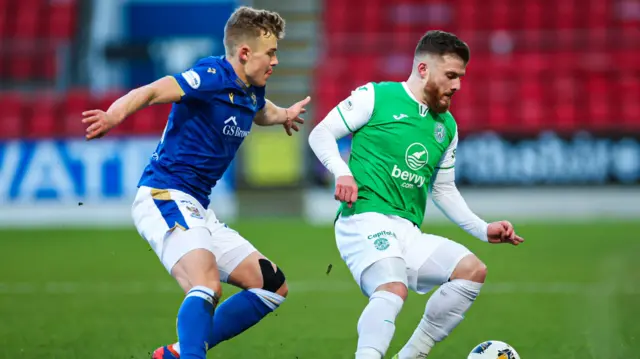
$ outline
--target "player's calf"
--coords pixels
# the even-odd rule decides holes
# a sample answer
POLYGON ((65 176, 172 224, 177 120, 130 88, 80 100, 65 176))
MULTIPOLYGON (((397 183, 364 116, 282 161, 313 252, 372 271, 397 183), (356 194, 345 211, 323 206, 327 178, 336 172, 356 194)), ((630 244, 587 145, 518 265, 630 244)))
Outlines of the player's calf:
MULTIPOLYGON (((474 254, 468 254, 457 264, 448 281, 442 284, 432 295, 426 305, 425 312, 417 328, 410 339, 400 352, 397 358, 406 359, 425 358, 436 343, 445 339, 464 318, 464 315, 478 296, 487 274, 487 268, 474 254)), ((428 271, 431 263, 427 262, 420 271, 428 271)))
MULTIPOLYGON (((209 346, 208 339, 213 333, 213 319, 214 311, 220 297, 221 288, 216 261, 214 256, 208 249, 192 248, 186 251, 171 269, 172 274, 180 284, 186 293, 185 298, 178 312, 177 327, 182 359, 205 359, 207 350, 209 346)), ((167 239, 167 243, 186 243, 193 244, 205 240, 210 237, 210 233, 205 227, 197 227, 185 231, 179 230, 172 233, 167 239)))
POLYGON ((358 331, 358 341, 356 355, 356 359, 381 359, 385 354, 393 337, 395 330, 395 320, 401 309, 408 293, 407 286, 406 266, 403 258, 392 257, 379 260, 362 272, 361 282, 362 290, 369 298, 369 302, 360 316, 357 327, 358 331))
POLYGON ((232 296, 221 304, 217 310, 213 319, 217 326, 208 340, 212 347, 222 342, 230 339, 251 328, 276 309, 283 303, 288 292, 288 288, 283 271, 277 266, 258 252, 254 252, 247 257, 233 270, 228 279, 229 283, 244 289, 244 290, 232 296))
MULTIPOLYGON (((288 293, 288 288, 285 276, 281 269, 258 252, 253 252, 235 267, 230 274, 227 282, 244 290, 230 297, 219 305, 215 312, 213 319, 215 327, 207 341, 209 349, 224 341, 231 339, 252 327, 280 306, 288 293)), ((176 359, 181 357, 182 349, 182 343, 177 343, 159 348, 154 353, 153 359, 176 359)))

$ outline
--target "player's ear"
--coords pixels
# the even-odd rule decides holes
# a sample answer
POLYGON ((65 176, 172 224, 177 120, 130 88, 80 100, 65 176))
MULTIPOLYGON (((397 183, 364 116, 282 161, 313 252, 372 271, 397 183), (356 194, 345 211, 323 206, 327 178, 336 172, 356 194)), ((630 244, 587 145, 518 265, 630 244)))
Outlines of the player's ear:
POLYGON ((238 49, 238 54, 240 62, 244 64, 245 63, 249 60, 249 56, 251 52, 251 49, 246 45, 240 45, 238 49))
POLYGON ((429 69, 427 63, 425 62, 419 62, 417 66, 417 70, 420 75, 421 78, 427 78, 428 76, 429 69))

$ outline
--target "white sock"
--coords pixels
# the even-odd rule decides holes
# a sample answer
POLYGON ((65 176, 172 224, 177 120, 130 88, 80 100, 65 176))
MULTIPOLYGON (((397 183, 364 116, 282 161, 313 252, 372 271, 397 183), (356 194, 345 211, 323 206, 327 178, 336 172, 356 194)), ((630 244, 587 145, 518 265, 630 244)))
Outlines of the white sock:
POLYGON ((426 305, 425 313, 418 326, 409 340, 399 353, 399 359, 418 359, 426 358, 434 345, 438 342, 446 338, 451 332, 462 320, 466 312, 477 297, 483 284, 475 282, 461 279, 456 279, 442 285, 433 294, 428 301, 426 305))
POLYGON ((393 293, 385 291, 378 291, 372 295, 358 322, 358 332, 359 336, 356 354, 356 359, 381 359, 385 354, 389 346, 395 331, 395 320, 403 305, 403 301, 401 297, 393 293))

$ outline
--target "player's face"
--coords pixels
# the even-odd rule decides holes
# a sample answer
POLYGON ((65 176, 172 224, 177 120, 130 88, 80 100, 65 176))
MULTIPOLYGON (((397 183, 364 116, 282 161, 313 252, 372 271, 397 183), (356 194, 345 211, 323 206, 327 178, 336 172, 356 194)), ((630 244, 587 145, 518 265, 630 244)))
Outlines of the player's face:
POLYGON ((265 86, 268 79, 272 73, 274 67, 279 63, 276 55, 277 47, 277 37, 270 34, 262 36, 256 40, 247 55, 247 60, 245 64, 245 71, 249 84, 256 86, 265 86))
POLYGON ((439 113, 445 112, 450 108, 452 96, 461 88, 461 78, 464 76, 466 67, 464 61, 457 56, 447 54, 447 55, 431 57, 427 62, 427 68, 424 86, 425 96, 429 108, 439 113))

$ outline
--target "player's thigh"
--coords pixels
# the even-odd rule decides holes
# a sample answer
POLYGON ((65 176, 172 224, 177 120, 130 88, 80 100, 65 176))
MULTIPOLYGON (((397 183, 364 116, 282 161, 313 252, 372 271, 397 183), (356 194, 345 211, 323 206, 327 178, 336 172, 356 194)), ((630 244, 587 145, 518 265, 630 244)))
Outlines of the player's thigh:
POLYGON ((440 285, 448 281, 459 262, 465 257, 472 254, 466 247, 459 243, 440 236, 422 233, 418 233, 410 242, 407 246, 406 261, 407 260, 409 288, 414 291, 421 294, 427 293, 436 286, 440 285))
POLYGON ((361 278, 361 290, 368 298, 374 293, 381 290, 394 293, 405 301, 408 293, 407 286, 408 280, 406 264, 403 258, 395 257, 388 257, 379 260, 372 264, 363 271, 361 278))
MULTIPOLYGON (((362 289, 362 276, 365 270, 380 260, 387 258, 403 258, 403 242, 399 237, 397 221, 393 217, 371 212, 337 218, 335 226, 336 243, 341 256, 347 265, 354 279, 362 289)), ((406 283, 406 279, 388 276, 390 281, 400 280, 406 283)))
POLYGON ((238 286, 244 289, 249 288, 253 285, 260 279, 260 272, 255 270, 260 263, 259 257, 263 257, 251 243, 247 240, 238 232, 219 220, 216 216, 214 211, 211 208, 206 211, 207 227, 211 233, 212 239, 212 250, 217 259, 217 263, 220 274, 221 281, 238 286), (249 264, 255 262, 254 266, 249 264))
MULTIPOLYGON (((139 188, 137 195, 132 206, 132 215, 134 223, 141 237, 147 241, 162 263, 167 271, 171 273, 173 268, 183 256, 192 251, 202 249, 214 254, 211 234, 207 227, 205 210, 199 202, 189 195, 179 191, 154 189, 144 186, 139 188)), ((215 257, 204 254, 200 255, 209 259, 199 259, 199 261, 215 262, 215 257)))
POLYGON ((221 291, 220 278, 215 257, 210 248, 206 248, 211 241, 211 235, 206 227, 196 227, 184 231, 180 229, 174 230, 166 239, 168 251, 172 253, 185 252, 176 262, 171 269, 171 274, 177 281, 185 292, 196 286, 204 286, 213 290, 219 297, 222 295, 221 291), (183 243, 198 243, 201 241, 206 242, 202 245, 189 245, 190 249, 183 251, 184 246, 183 243), (173 246, 180 246, 177 250, 173 246))

